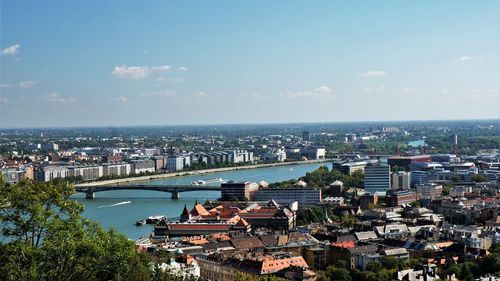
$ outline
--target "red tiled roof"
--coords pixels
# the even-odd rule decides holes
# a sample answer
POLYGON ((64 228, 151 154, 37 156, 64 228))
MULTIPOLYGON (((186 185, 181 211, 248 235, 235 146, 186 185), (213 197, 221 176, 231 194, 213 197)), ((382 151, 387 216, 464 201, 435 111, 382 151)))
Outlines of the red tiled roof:
POLYGON ((332 243, 331 246, 343 248, 354 248, 355 246, 355 241, 346 241, 342 242, 332 243))

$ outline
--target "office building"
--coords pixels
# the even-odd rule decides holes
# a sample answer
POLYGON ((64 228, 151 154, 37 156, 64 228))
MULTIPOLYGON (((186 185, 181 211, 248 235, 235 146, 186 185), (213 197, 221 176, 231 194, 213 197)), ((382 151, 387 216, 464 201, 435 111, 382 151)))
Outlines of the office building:
POLYGON ((383 164, 370 164, 365 167, 364 180, 365 188, 365 192, 372 194, 376 192, 380 192, 384 193, 390 189, 390 166, 383 164))
POLYGON ((237 182, 232 181, 221 184, 221 194, 222 200, 228 200, 230 201, 235 199, 244 201, 245 200, 250 200, 259 188, 258 184, 254 182, 237 182))
POLYGON ((298 202, 299 207, 303 207, 315 205, 322 201, 322 196, 321 189, 311 188, 303 188, 294 187, 290 188, 285 188, 281 189, 267 188, 257 190, 253 196, 252 200, 257 201, 266 201, 273 200, 279 204, 287 206, 294 202, 298 202))
POLYGON ((394 189, 410 189, 411 185, 411 174, 410 172, 398 171, 400 172, 396 172, 391 175, 391 188, 394 189))

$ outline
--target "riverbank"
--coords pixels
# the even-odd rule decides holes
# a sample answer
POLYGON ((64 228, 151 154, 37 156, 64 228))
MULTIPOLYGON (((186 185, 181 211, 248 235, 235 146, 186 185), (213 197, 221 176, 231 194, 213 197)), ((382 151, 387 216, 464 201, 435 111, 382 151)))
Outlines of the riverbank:
POLYGON ((293 165, 306 164, 310 164, 328 162, 333 160, 331 159, 319 159, 317 160, 297 161, 262 164, 251 165, 245 166, 229 167, 208 169, 200 170, 169 173, 125 178, 92 182, 77 184, 76 186, 82 187, 87 186, 95 186, 117 184, 133 182, 139 181, 159 179, 175 177, 184 176, 196 175, 200 175, 219 172, 226 172, 231 171, 252 169, 272 167, 293 165))

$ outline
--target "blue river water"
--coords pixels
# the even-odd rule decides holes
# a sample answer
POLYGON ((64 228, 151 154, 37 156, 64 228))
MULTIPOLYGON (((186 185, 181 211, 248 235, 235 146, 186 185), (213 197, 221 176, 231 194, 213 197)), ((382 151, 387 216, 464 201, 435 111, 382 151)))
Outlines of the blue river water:
MULTIPOLYGON (((124 234, 131 239, 136 239, 147 234, 152 231, 152 225, 136 226, 135 221, 154 215, 163 215, 170 218, 179 216, 185 203, 190 209, 196 201, 214 200, 220 197, 220 191, 201 191, 180 193, 180 199, 172 201, 170 193, 152 191, 130 190, 122 190, 118 191, 96 192, 96 198, 92 200, 84 199, 84 194, 77 194, 72 197, 83 204, 85 208, 83 216, 96 221, 106 228, 112 227, 124 234)), ((137 184, 190 184, 194 181, 217 178, 221 178, 225 180, 244 181, 259 181, 263 180, 270 183, 299 178, 309 172, 326 165, 331 169, 331 163, 312 163, 284 166, 241 170, 200 175, 183 176, 137 182, 137 184)))

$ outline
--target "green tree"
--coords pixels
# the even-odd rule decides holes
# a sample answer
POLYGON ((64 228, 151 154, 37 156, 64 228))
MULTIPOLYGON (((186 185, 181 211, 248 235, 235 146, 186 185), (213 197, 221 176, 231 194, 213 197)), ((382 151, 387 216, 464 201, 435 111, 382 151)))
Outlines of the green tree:
POLYGON ((17 184, 7 184, 0 182, 0 228, 5 239, 0 244, 0 280, 104 280, 151 280, 153 276, 160 276, 164 281, 173 276, 167 272, 160 272, 152 268, 152 261, 150 257, 135 251, 134 243, 121 234, 113 230, 105 230, 97 224, 81 217, 83 207, 69 197, 74 191, 72 186, 66 182, 50 183, 35 183, 27 181, 17 184))
POLYGON ((478 183, 483 182, 487 182, 488 180, 488 179, 485 175, 481 174, 477 174, 473 176, 472 175, 471 180, 472 182, 476 182, 478 183))
POLYGON ((327 280, 338 281, 351 281, 352 279, 348 270, 344 268, 340 268, 335 266, 329 266, 325 271, 325 276, 327 280))

